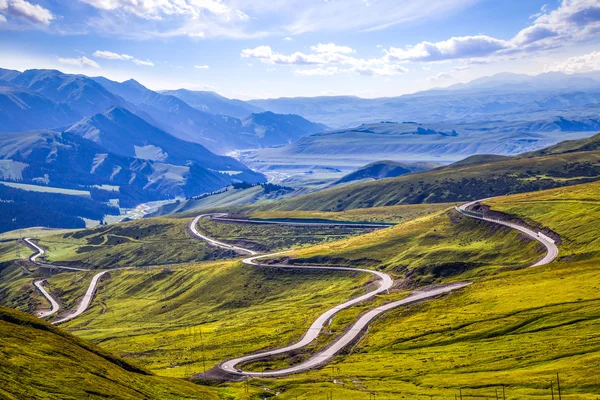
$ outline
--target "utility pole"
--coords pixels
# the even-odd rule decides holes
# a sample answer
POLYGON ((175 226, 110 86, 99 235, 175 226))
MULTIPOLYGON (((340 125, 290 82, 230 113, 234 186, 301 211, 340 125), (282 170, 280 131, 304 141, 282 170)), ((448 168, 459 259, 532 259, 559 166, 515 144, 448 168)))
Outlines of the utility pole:
POLYGON ((502 385, 503 391, 503 399, 506 400, 505 390, 505 386, 504 384, 502 385))
POLYGON ((203 366, 203 370, 204 376, 206 373, 205 354, 204 350, 203 339, 202 330, 200 326, 199 331, 200 342, 201 348, 201 353, 203 366))
POLYGON ((499 400, 498 395, 498 390, 496 387, 495 390, 496 400, 499 400))
POLYGON ((562 397, 560 383, 559 373, 556 374, 557 378, 557 384, 558 394, 559 400, 562 400, 562 397))
POLYGON ((551 379, 550 383, 551 387, 550 385, 551 390, 552 400, 553 400, 555 399, 554 395, 553 386, 553 382, 551 379))
POLYGON ((459 389, 460 393, 460 400, 463 400, 462 389, 462 388, 459 389))

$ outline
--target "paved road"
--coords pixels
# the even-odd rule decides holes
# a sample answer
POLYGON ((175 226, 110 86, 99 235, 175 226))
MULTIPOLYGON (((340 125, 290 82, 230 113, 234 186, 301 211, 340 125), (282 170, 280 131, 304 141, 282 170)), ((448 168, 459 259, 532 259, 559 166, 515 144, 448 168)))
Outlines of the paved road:
MULTIPOLYGON (((350 271, 374 274, 379 278, 378 288, 364 295, 351 300, 326 311, 314 321, 300 341, 292 345, 277 349, 228 360, 220 364, 219 368, 229 373, 246 376, 257 376, 272 377, 288 375, 305 371, 323 365, 356 339, 360 332, 364 330, 374 318, 385 312, 394 308, 425 300, 463 288, 471 284, 470 282, 458 283, 420 290, 411 294, 407 298, 378 307, 361 316, 344 335, 332 343, 325 349, 311 356, 308 360, 291 367, 274 371, 256 372, 243 371, 236 366, 240 364, 284 353, 304 347, 316 339, 322 330, 325 323, 341 310, 345 309, 385 291, 392 287, 393 281, 389 275, 376 271, 354 268, 311 266, 299 266, 264 264, 256 261, 260 259, 283 254, 288 252, 259 255, 254 251, 220 242, 199 233, 196 228, 199 219, 204 217, 211 216, 221 220, 232 221, 237 220, 225 218, 225 214, 204 214, 195 218, 190 225, 190 232, 212 245, 225 248, 233 249, 241 253, 246 253, 254 256, 243 260, 245 264, 264 267, 350 271)), ((544 265, 553 261, 558 256, 558 249, 551 239, 522 226, 511 223, 484 217, 480 217, 467 213, 467 208, 476 201, 457 207, 457 211, 469 217, 484 220, 506 226, 518 230, 543 244, 547 250, 546 256, 531 267, 544 265)), ((255 223, 275 223, 272 221, 251 221, 255 223)), ((276 222, 282 224, 286 222, 276 222)))
MULTIPOLYGON (((299 266, 264 264, 256 261, 262 258, 271 257, 287 253, 283 252, 261 255, 257 255, 254 251, 220 242, 199 233, 196 228, 199 218, 213 216, 223 220, 223 214, 204 214, 195 218, 190 225, 190 231, 195 235, 213 245, 225 248, 234 248, 239 252, 254 255, 241 261, 248 265, 263 267, 314 270, 331 270, 371 274, 378 278, 377 288, 363 295, 336 306, 326 311, 317 318, 308 329, 301 340, 289 346, 273 350, 229 360, 220 364, 219 368, 229 373, 247 376, 281 376, 304 371, 326 363, 356 338, 365 327, 378 315, 392 308, 434 297, 466 286, 471 283, 455 284, 416 293, 403 300, 379 307, 362 316, 345 335, 331 344, 327 349, 312 356, 306 361, 292 367, 280 370, 264 372, 248 372, 235 368, 238 364, 292 351, 306 346, 318 337, 326 323, 337 313, 354 305, 367 300, 381 293, 386 292, 393 286, 393 279, 388 275, 382 272, 358 268, 342 267, 308 266, 299 266)), ((377 227, 388 227, 383 225, 377 225, 377 227)), ((277 222, 282 225, 288 222, 277 222)), ((327 225, 336 225, 329 222, 327 225)), ((346 226, 349 224, 339 223, 346 226)))
POLYGON ((46 281, 46 279, 38 280, 33 282, 35 286, 41 293, 51 304, 51 309, 46 311, 41 311, 36 315, 40 318, 45 318, 54 314, 59 311, 60 305, 48 291, 46 291, 43 285, 46 281))
POLYGON ((479 200, 470 202, 457 207, 457 211, 466 216, 476 219, 483 220, 515 229, 536 240, 546 247, 547 254, 539 261, 529 267, 532 268, 548 264, 555 260, 559 254, 558 248, 553 240, 538 232, 536 232, 528 228, 513 223, 485 217, 482 217, 468 213, 467 209, 471 206, 475 204, 489 199, 479 200))
MULTIPOLYGON (((70 320, 80 315, 88 309, 94 296, 96 288, 101 277, 109 271, 103 271, 94 275, 85 295, 80 302, 76 310, 61 318, 50 323, 55 324, 59 324, 70 320)), ((55 269, 62 269, 70 271, 83 271, 87 272, 90 270, 79 268, 43 263, 36 260, 46 252, 39 246, 33 242, 31 238, 24 238, 24 241, 38 252, 29 257, 30 261, 40 267, 55 269)), ((44 279, 33 282, 35 286, 51 304, 51 309, 47 311, 42 311, 38 313, 38 317, 44 318, 54 314, 59 311, 60 306, 54 298, 42 285, 46 280, 44 279)))

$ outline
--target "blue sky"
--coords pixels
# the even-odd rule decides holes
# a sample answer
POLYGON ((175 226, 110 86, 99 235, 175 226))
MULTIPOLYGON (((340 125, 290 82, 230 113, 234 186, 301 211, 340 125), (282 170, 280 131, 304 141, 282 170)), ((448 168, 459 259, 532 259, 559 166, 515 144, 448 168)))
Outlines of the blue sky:
POLYGON ((445 86, 500 72, 512 72, 534 74, 550 71, 585 72, 600 69, 600 0, 401 0, 5 0, 0 0, 0 67, 22 70, 30 68, 55 68, 66 72, 105 76, 119 81, 133 78, 153 89, 176 89, 214 90, 226 96, 244 99, 287 96, 354 95, 365 97, 393 96, 439 86, 445 86))

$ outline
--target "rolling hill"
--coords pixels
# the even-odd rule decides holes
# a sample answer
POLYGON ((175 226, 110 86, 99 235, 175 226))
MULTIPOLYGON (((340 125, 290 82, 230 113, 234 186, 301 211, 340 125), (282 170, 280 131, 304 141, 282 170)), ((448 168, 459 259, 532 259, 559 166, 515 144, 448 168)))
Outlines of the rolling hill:
POLYGON ((439 164, 431 163, 402 163, 391 161, 379 161, 367 165, 347 175, 335 182, 336 183, 344 183, 366 179, 372 179, 376 180, 396 177, 411 173, 429 170, 440 166, 439 164))

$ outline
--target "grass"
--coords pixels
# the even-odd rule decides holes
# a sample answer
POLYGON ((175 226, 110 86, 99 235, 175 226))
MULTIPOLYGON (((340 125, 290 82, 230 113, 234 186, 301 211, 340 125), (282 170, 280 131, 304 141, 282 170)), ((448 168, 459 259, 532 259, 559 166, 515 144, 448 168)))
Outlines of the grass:
POLYGON ((459 275, 461 279, 469 279, 490 273, 501 267, 514 267, 525 266, 541 256, 541 246, 510 229, 461 216, 451 209, 425 216, 393 227, 337 242, 322 244, 299 250, 284 256, 293 264, 320 264, 346 266, 359 266, 384 270, 396 278, 406 278, 414 284, 429 284, 447 280, 459 275))
POLYGON ((338 212, 308 211, 258 211, 251 214, 251 217, 261 219, 319 219, 337 221, 368 222, 371 223, 399 223, 406 222, 425 215, 449 208, 452 204, 443 203, 438 204, 427 204, 405 205, 384 207, 362 208, 338 212))
POLYGON ((199 222, 199 229, 210 237, 217 238, 243 247, 265 252, 280 250, 286 250, 303 246, 308 246, 323 242, 331 242, 351 236, 355 236, 372 231, 372 228, 364 228, 341 226, 299 226, 272 224, 267 225, 244 223, 234 223, 203 218, 199 222))
MULTIPOLYGON (((532 223, 552 229, 562 236, 561 258, 549 266, 531 269, 513 269, 533 263, 541 254, 539 246, 511 230, 462 217, 451 210, 426 213, 387 229, 303 248, 292 254, 292 261, 382 268, 398 278, 408 277, 412 286, 465 279, 476 283, 439 301, 430 301, 391 311, 376 320, 363 338, 348 354, 338 356, 329 367, 281 379, 251 379, 247 395, 243 383, 219 384, 215 389, 220 396, 244 400, 275 396, 282 399, 326 398, 367 399, 375 391, 377 399, 452 398, 462 388, 464 398, 495 398, 495 389, 506 384, 507 399, 550 399, 549 383, 559 371, 565 400, 597 400, 600 396, 600 278, 597 228, 600 221, 600 183, 589 184, 535 193, 502 197, 487 202, 495 210, 512 213, 532 223)), ((320 312, 366 290, 366 276, 250 267, 233 260, 157 268, 113 271, 99 289, 91 310, 63 327, 159 375, 180 377, 203 371, 203 358, 208 369, 224 359, 296 341, 320 312)), ((344 330, 355 317, 372 306, 405 296, 406 288, 401 286, 390 294, 338 314, 315 349, 344 330)), ((67 301, 83 291, 86 283, 74 284, 61 274, 48 278, 54 290, 78 287, 66 296, 67 301)), ((253 369, 286 365, 288 360, 277 360, 273 363, 255 363, 253 369)), ((232 233, 216 225, 214 233, 232 239, 232 233)), ((267 232, 257 231, 256 243, 269 238, 267 232)), ((245 225, 239 229, 253 229, 258 225, 245 225)), ((307 355, 299 352, 296 362, 307 355)), ((280 214, 276 218, 300 216, 280 214)))
POLYGON ((133 267, 153 265, 175 264, 183 262, 209 260, 233 256, 233 252, 210 246, 191 237, 186 230, 189 219, 156 218, 131 221, 115 225, 101 226, 96 228, 52 236, 42 237, 39 243, 48 249, 47 261, 87 268, 100 268, 133 267))
MULTIPOLYGON (((600 180, 600 151, 581 151, 561 153, 557 150, 551 154, 533 153, 529 155, 501 158, 476 156, 477 162, 463 161, 450 166, 419 173, 405 175, 395 178, 357 184, 318 192, 283 200, 255 205, 248 209, 255 211, 290 211, 303 210, 336 211, 406 204, 461 202, 501 195, 536 191, 591 181, 600 180), (575 177, 579 179, 564 180, 575 177)), ((600 142, 600 135, 574 143, 585 143, 589 147, 590 143, 600 142)), ((568 147, 560 148, 567 152, 574 147, 573 142, 568 147)))
MULTIPOLYGON (((202 353, 207 369, 228 358, 265 348, 278 346, 283 342, 298 340, 318 314, 348 298, 363 292, 362 283, 368 278, 361 274, 253 268, 234 261, 209 263, 161 269, 113 271, 99 288, 91 310, 75 320, 63 326, 79 336, 99 344, 103 347, 161 375, 182 377, 191 372, 196 373, 203 371, 202 353), (200 344, 200 331, 203 336, 203 345, 200 344)), ((53 287, 62 285, 53 277, 48 280, 53 287)))
POLYGON ((60 188, 53 187, 42 185, 25 184, 21 183, 10 182, 0 181, 0 184, 14 188, 19 189, 38 192, 49 193, 56 193, 68 195, 80 196, 84 197, 91 198, 90 192, 85 190, 80 190, 60 188))
POLYGON ((107 398, 118 399, 219 399, 214 390, 181 380, 154 376, 134 365, 80 339, 27 314, 0 306, 0 334, 2 341, 0 345, 3 361, 0 365, 0 397, 7 399, 22 399, 26 398, 47 399, 103 399, 107 398))

